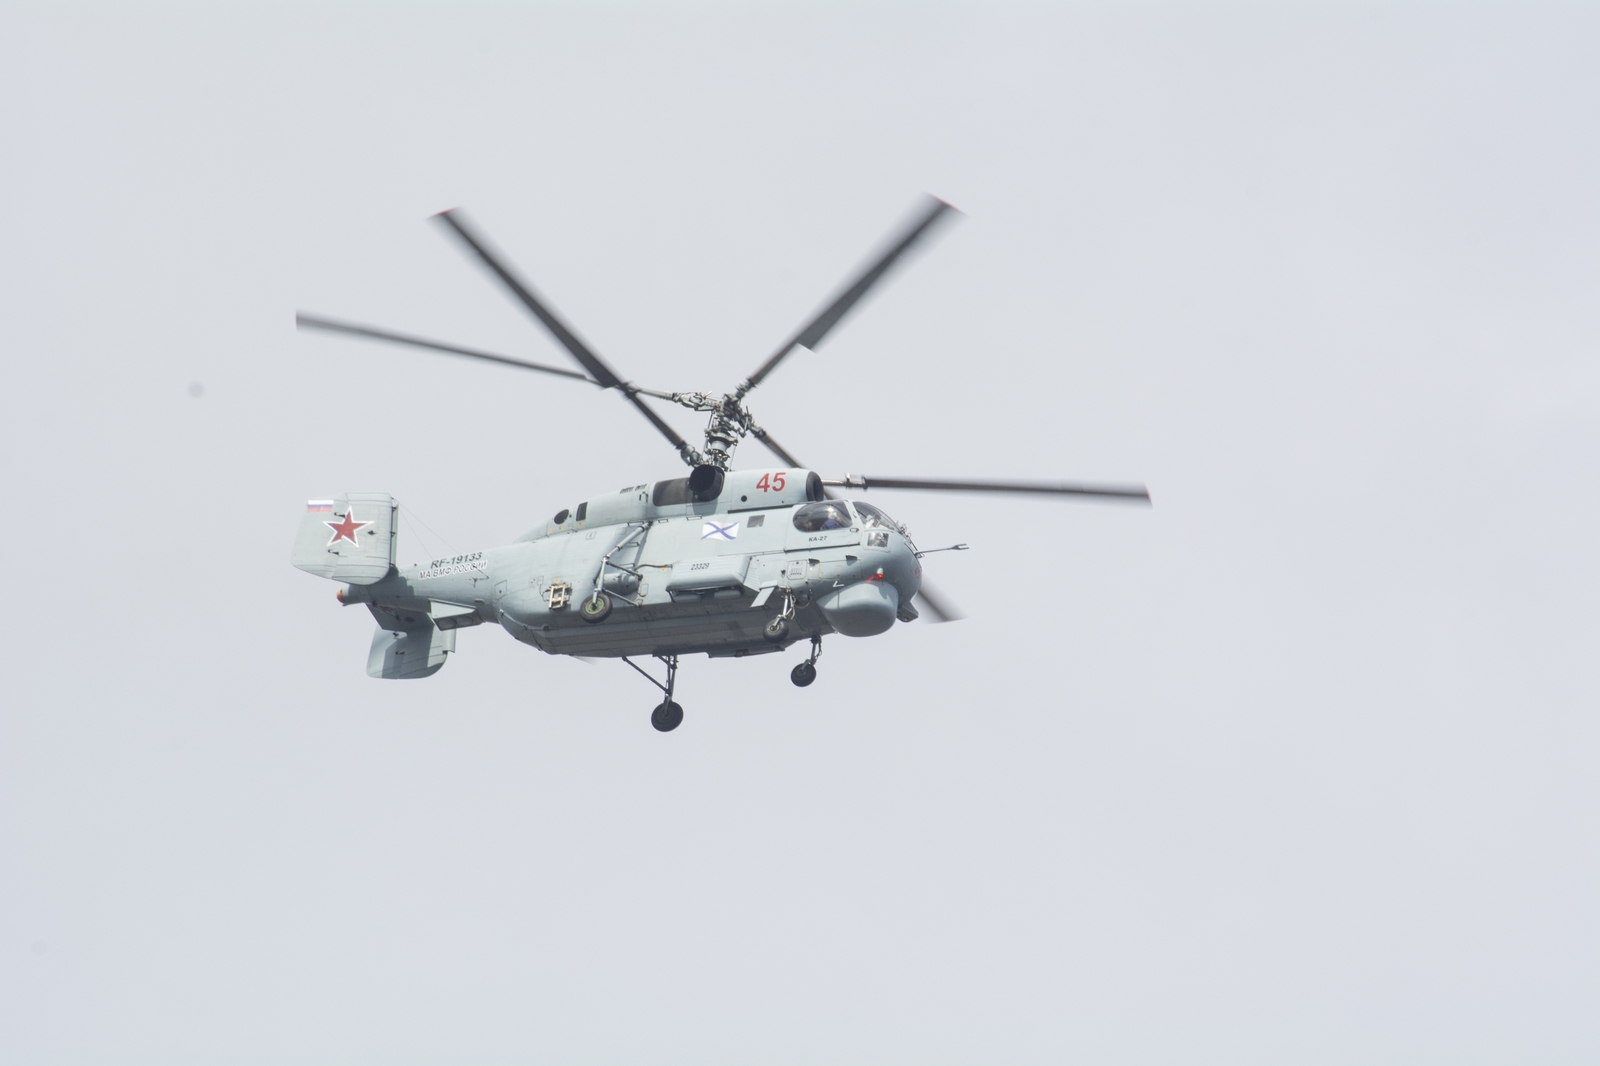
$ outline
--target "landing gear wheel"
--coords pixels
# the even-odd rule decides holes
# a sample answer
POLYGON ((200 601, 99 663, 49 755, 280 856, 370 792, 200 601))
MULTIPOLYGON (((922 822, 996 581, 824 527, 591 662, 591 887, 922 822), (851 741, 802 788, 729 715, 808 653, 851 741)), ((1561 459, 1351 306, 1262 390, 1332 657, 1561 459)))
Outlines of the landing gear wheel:
POLYGON ((772 643, 781 643, 786 639, 789 633, 789 624, 786 618, 779 616, 767 624, 763 633, 765 639, 772 643))
POLYGON ((584 621, 591 623, 599 623, 610 615, 612 608, 612 600, 605 592, 597 592, 593 595, 582 601, 579 612, 584 621))
POLYGON ((815 681, 817 674, 816 668, 810 661, 797 664, 791 672, 791 682, 798 687, 806 687, 815 681))
POLYGON ((653 710, 651 717, 651 724, 657 730, 663 732, 669 732, 677 728, 682 722, 684 715, 683 709, 677 703, 667 700, 653 710))
POLYGON ((666 664, 667 678, 665 683, 658 681, 648 672, 636 664, 627 656, 622 656, 622 661, 638 672, 664 693, 664 701, 654 709, 651 715, 651 724, 658 731, 665 733, 676 729, 683 721, 683 709, 671 699, 675 686, 678 663, 678 655, 670 653, 656 653, 654 657, 666 664))

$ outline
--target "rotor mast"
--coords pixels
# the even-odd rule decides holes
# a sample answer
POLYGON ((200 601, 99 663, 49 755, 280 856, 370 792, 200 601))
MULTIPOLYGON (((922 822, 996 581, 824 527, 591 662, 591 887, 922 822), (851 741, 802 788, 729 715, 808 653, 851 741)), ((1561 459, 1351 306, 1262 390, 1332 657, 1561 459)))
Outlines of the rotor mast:
MULTIPOLYGON (((729 393, 719 398, 707 393, 666 393, 640 389, 642 394, 665 400, 709 416, 704 433, 705 447, 703 452, 688 451, 684 457, 689 466, 709 465, 725 472, 730 470, 734 451, 745 435, 755 435, 759 440, 770 441, 769 437, 755 422, 749 410, 741 404, 738 394, 729 393)), ((792 467, 800 465, 785 457, 792 467)))

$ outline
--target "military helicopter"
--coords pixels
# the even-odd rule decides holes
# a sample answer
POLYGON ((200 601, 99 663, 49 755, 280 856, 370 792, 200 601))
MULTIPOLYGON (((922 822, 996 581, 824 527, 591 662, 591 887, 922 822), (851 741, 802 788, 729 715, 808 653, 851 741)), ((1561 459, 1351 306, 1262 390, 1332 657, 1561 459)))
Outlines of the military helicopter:
POLYGON ((744 381, 724 395, 647 390, 623 378, 585 343, 456 209, 434 216, 571 355, 579 369, 559 367, 301 312, 297 327, 384 341, 570 379, 619 393, 669 441, 690 470, 686 477, 634 484, 557 511, 549 521, 505 546, 396 567, 398 504, 385 493, 355 492, 307 503, 290 561, 304 571, 342 583, 337 601, 367 606, 377 623, 366 670, 373 678, 408 679, 432 676, 455 649, 457 630, 494 622, 519 641, 546 652, 585 658, 620 658, 664 693, 650 718, 657 731, 670 732, 684 720, 674 696, 680 656, 736 657, 782 651, 806 641, 810 652, 790 673, 795 686, 812 685, 825 634, 867 638, 921 617, 916 601, 938 622, 957 617, 923 581, 922 557, 906 528, 875 505, 841 498, 834 490, 906 490, 1025 494, 1144 503, 1151 499, 1144 486, 916 479, 850 475, 832 481, 809 469, 755 421, 744 399, 799 348, 815 351, 858 302, 954 208, 930 196, 913 217, 824 308, 787 339, 744 381), (662 419, 645 398, 676 404, 708 416, 703 449, 695 448, 662 419), (782 465, 734 470, 732 456, 744 437, 755 437, 782 465), (647 655, 664 664, 663 681, 632 660, 647 655))

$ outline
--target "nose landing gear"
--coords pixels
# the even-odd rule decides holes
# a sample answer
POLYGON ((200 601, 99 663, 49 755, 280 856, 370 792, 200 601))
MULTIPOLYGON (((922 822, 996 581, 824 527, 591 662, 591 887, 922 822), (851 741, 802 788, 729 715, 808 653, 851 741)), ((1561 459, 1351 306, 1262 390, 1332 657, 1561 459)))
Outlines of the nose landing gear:
POLYGON ((674 730, 682 723, 684 715, 683 709, 673 699, 679 657, 675 655, 656 655, 655 657, 665 664, 667 672, 667 679, 665 684, 657 680, 642 668, 625 656, 622 660, 663 691, 665 699, 651 713, 651 725, 660 732, 669 732, 674 730))
POLYGON ((821 641, 820 636, 813 636, 812 641, 812 650, 808 659, 796 666, 791 672, 791 682, 798 687, 807 687, 815 681, 817 674, 815 664, 821 654, 821 641))
POLYGON ((765 626, 763 636, 769 643, 782 644, 787 640, 796 611, 796 604, 793 592, 785 588, 782 592, 783 598, 783 605, 778 615, 765 626))

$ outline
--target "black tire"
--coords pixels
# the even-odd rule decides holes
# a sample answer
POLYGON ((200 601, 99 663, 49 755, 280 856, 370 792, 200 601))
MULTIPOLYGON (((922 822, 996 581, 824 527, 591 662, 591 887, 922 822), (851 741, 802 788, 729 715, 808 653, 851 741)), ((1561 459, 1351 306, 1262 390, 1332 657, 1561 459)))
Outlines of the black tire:
POLYGON ((584 621, 591 623, 599 623, 609 616, 612 610, 612 600, 605 592, 599 592, 582 601, 579 612, 584 621))
POLYGON ((651 725, 660 732, 669 732, 677 728, 682 722, 684 714, 681 706, 674 702, 667 701, 655 708, 651 716, 651 725))
POLYGON ((764 630, 764 638, 770 643, 781 643, 787 638, 789 631, 789 624, 787 620, 780 616, 768 623, 764 630))
POLYGON ((815 666, 810 662, 801 662, 791 672, 791 682, 798 687, 807 687, 815 681, 817 674, 815 666))

